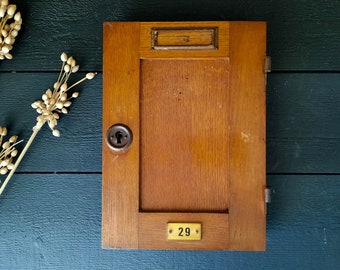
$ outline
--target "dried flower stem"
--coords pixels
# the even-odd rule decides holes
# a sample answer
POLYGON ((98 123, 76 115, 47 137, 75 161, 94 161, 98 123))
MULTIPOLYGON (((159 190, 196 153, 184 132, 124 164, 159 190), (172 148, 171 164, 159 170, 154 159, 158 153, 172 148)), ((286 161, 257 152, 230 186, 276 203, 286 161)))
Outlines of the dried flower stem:
MULTIPOLYGON (((78 72, 79 67, 73 57, 67 57, 66 53, 62 53, 61 55, 62 67, 57 82, 53 86, 53 90, 47 89, 42 96, 42 100, 35 101, 32 105, 39 115, 36 120, 37 122, 29 139, 13 166, 11 163, 11 169, 0 189, 0 195, 1 195, 9 181, 15 172, 21 161, 41 128, 47 123, 54 136, 60 137, 60 132, 56 128, 59 117, 59 114, 68 114, 68 109, 72 104, 71 99, 77 98, 79 94, 78 92, 73 92, 70 96, 68 91, 75 86, 86 80, 90 80, 94 78, 96 74, 91 72, 86 74, 86 76, 70 86, 67 85, 70 74, 78 72)), ((10 148, 10 142, 6 142, 5 148, 5 154, 8 155, 10 148)), ((7 131, 6 129, 1 129, 0 135, 4 136, 7 131)), ((7 167, 4 173, 7 174, 7 167)), ((14 142, 14 139, 10 140, 14 142)))
POLYGON ((41 128, 34 128, 32 133, 29 139, 24 148, 17 159, 13 167, 7 176, 5 180, 1 186, 0 191, 0 195, 2 194, 4 190, 12 176, 14 174, 22 159, 26 153, 40 129, 41 128))

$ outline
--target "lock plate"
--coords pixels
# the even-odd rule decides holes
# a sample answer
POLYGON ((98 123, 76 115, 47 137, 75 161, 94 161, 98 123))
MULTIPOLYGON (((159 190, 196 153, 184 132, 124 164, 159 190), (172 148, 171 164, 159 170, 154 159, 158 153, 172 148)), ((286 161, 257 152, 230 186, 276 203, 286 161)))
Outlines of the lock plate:
POLYGON ((201 240, 201 223, 168 223, 167 226, 167 238, 168 240, 187 241, 197 241, 201 240))
POLYGON ((106 141, 110 148, 115 151, 120 151, 124 150, 128 148, 132 142, 132 132, 128 126, 121 124, 115 124, 108 129, 106 136, 106 141))

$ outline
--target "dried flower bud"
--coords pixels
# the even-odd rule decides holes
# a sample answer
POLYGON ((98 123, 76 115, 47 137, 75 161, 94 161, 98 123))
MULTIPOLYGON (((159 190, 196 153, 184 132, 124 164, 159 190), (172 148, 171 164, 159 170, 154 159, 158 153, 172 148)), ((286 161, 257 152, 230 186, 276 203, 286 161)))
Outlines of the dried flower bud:
POLYGON ((1 135, 2 136, 6 136, 7 134, 7 128, 6 127, 2 127, 1 130, 0 136, 1 135))
POLYGON ((9 36, 7 36, 4 40, 5 43, 8 44, 12 44, 12 38, 9 34, 9 36))
POLYGON ((66 64, 64 67, 64 71, 67 73, 70 72, 71 69, 70 65, 66 64))
POLYGON ((0 169, 0 175, 4 175, 7 174, 8 170, 7 167, 4 167, 0 169))
POLYGON ((6 167, 7 165, 7 160, 4 160, 0 162, 0 167, 6 167))
POLYGON ((53 136, 58 137, 60 137, 60 133, 59 130, 55 130, 55 128, 52 132, 53 136))
POLYGON ((66 53, 64 51, 61 55, 61 61, 66 62, 68 58, 67 57, 66 53))
POLYGON ((51 98, 52 97, 52 93, 51 89, 48 89, 45 93, 48 98, 51 98))
POLYGON ((56 105, 56 106, 58 109, 62 109, 63 107, 63 103, 62 102, 58 102, 56 105))
POLYGON ((48 126, 51 127, 49 128, 53 130, 55 126, 55 123, 51 121, 48 121, 48 126))
POLYGON ((64 103, 64 107, 69 107, 73 104, 72 103, 71 101, 67 101, 64 103))
POLYGON ((18 136, 14 135, 10 137, 9 142, 11 143, 15 143, 17 140, 18 136))
POLYGON ((60 101, 65 102, 67 99, 67 94, 66 93, 62 93, 60 99, 60 101))
POLYGON ((9 163, 7 166, 8 170, 12 170, 14 166, 14 164, 13 163, 9 163))
POLYGON ((8 36, 8 33, 6 29, 2 29, 1 32, 1 34, 4 38, 8 36))
POLYGON ((63 83, 60 88, 60 89, 62 92, 66 91, 67 87, 67 84, 65 83, 63 83))
MULTIPOLYGON (((12 158, 13 157, 17 156, 18 152, 19 151, 15 149, 15 151, 14 149, 11 153, 12 158)), ((8 166, 8 165, 7 164, 7 166, 8 166)))
POLYGON ((18 31, 22 29, 21 28, 22 21, 21 19, 18 23, 18 25, 17 23, 14 27, 14 29, 18 31))
POLYGON ((7 9, 7 13, 11 18, 15 13, 16 9, 16 5, 11 4, 13 5, 8 5, 7 9))
POLYGON ((51 98, 50 100, 49 98, 49 105, 52 106, 55 104, 55 99, 51 98))
POLYGON ((10 34, 10 36, 14 38, 17 37, 18 33, 18 31, 14 29, 13 29, 10 34))
POLYGON ((58 89, 60 87, 60 83, 59 82, 55 82, 57 83, 54 83, 54 89, 58 89))
POLYGON ((71 67, 73 62, 75 65, 75 61, 72 56, 67 59, 67 65, 68 63, 71 67))
POLYGON ((7 54, 6 52, 5 57, 10 60, 11 59, 14 57, 10 54, 8 52, 7 54))
POLYGON ((17 12, 14 17, 15 22, 16 21, 20 21, 21 19, 21 13, 19 12, 17 12))
POLYGON ((7 44, 2 47, 2 52, 6 54, 7 53, 9 53, 10 49, 9 45, 7 44))
POLYGON ((0 9, 0 18, 3 18, 4 17, 7 10, 6 7, 2 6, 0 9))
POLYGON ((71 71, 72 73, 76 73, 79 69, 79 65, 74 65, 76 66, 73 66, 71 71))
POLYGON ((4 144, 3 142, 2 148, 5 149, 9 148, 10 144, 9 140, 8 142, 7 140, 4 144))
POLYGON ((88 73, 87 72, 86 77, 89 81, 90 80, 94 78, 96 74, 92 72, 88 73))

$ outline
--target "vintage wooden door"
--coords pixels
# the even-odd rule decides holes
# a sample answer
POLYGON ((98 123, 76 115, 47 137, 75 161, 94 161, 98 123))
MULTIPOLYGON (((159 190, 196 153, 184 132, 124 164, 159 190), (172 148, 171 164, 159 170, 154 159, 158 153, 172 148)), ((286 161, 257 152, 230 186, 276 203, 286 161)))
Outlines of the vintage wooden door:
POLYGON ((102 243, 104 248, 153 249, 188 249, 265 250, 265 203, 264 194, 266 183, 265 156, 265 80, 266 24, 262 22, 109 22, 104 24, 103 124, 103 177, 102 212, 102 243), (110 128, 118 124, 126 129, 127 135, 110 128), (118 144, 124 144, 131 139, 132 143, 122 150, 118 144), (112 147, 112 140, 116 140, 116 147, 112 147))

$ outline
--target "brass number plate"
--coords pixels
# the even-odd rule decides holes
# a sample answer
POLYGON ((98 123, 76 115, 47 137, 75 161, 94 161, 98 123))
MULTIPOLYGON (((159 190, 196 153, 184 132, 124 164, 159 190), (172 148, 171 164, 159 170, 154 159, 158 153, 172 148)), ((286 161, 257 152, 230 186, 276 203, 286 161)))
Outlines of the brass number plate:
POLYGON ((168 223, 167 226, 167 239, 170 240, 188 241, 201 240, 201 224, 199 223, 168 223))

